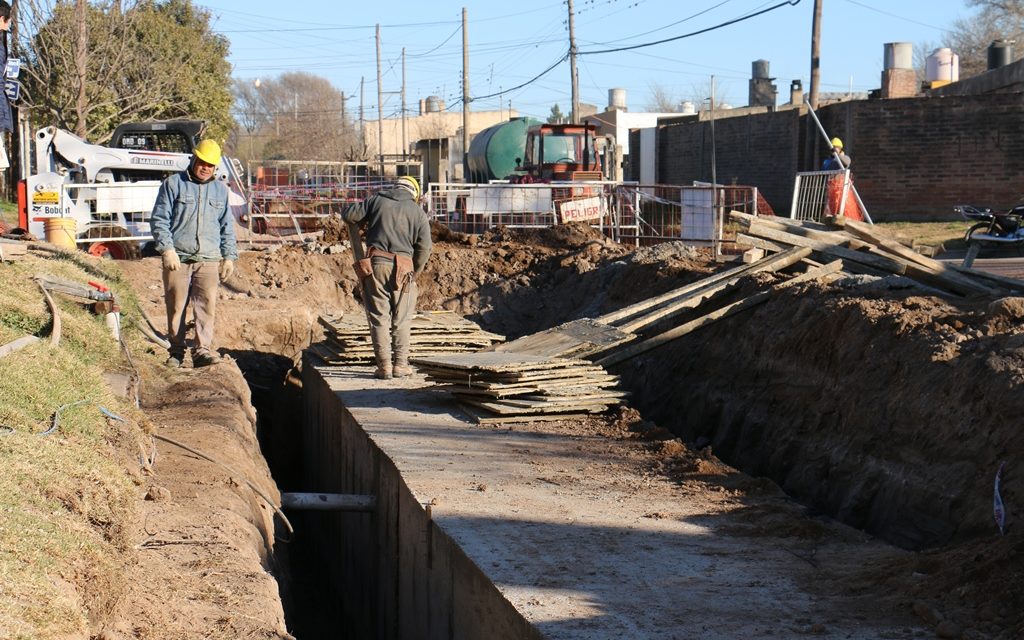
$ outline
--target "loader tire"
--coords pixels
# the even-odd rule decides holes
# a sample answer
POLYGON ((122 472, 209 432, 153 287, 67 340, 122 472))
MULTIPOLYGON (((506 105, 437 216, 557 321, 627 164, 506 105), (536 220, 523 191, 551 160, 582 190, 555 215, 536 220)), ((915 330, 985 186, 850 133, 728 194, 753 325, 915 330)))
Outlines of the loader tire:
POLYGON ((99 257, 106 257, 117 260, 135 260, 141 258, 141 250, 138 242, 133 240, 119 241, 113 240, 109 238, 130 237, 128 231, 121 227, 113 225, 94 226, 78 236, 80 239, 101 238, 103 239, 84 245, 84 250, 90 254, 99 257))

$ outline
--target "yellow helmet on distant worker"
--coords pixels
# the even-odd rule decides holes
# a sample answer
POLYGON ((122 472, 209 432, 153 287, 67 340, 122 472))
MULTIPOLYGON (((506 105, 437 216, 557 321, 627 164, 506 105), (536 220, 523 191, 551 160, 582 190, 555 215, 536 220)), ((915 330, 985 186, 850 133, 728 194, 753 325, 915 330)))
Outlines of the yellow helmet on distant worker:
POLYGON ((221 160, 221 148, 214 140, 206 139, 200 142, 195 148, 193 154, 202 161, 212 165, 218 165, 221 160))
POLYGON ((837 137, 835 137, 831 139, 831 145, 834 147, 842 148, 844 147, 843 143, 841 139, 837 137))
POLYGON ((409 191, 413 196, 414 200, 418 200, 421 195, 421 189, 418 180, 412 176, 400 176, 396 182, 397 186, 402 187, 409 191))

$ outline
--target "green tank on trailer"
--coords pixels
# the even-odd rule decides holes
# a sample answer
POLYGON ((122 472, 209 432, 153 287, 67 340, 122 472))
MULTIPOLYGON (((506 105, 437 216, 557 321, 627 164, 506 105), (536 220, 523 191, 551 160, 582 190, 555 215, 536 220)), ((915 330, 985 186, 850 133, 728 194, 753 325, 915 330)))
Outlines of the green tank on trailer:
POLYGON ((507 178, 518 170, 516 159, 524 157, 528 128, 542 123, 538 120, 524 117, 511 119, 480 131, 472 140, 467 156, 470 183, 485 183, 491 180, 507 178))

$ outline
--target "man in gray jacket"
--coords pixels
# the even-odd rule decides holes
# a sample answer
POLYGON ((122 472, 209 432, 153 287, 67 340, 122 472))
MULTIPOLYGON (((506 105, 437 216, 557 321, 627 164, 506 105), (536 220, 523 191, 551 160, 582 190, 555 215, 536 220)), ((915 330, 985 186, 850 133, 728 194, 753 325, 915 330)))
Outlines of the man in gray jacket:
POLYGON ((410 322, 415 310, 417 291, 414 278, 425 269, 432 247, 429 221, 419 204, 420 186, 416 178, 405 176, 397 180, 395 188, 383 191, 364 201, 350 206, 341 216, 345 222, 364 226, 368 253, 355 267, 361 280, 363 296, 366 307, 377 366, 375 374, 378 378, 404 377, 413 374, 408 362, 410 346, 410 322))
POLYGON ((212 348, 219 281, 227 280, 233 271, 237 253, 234 220, 229 207, 227 185, 215 179, 215 170, 221 159, 221 149, 213 140, 204 140, 195 147, 191 164, 186 171, 169 176, 160 187, 150 221, 157 251, 161 254, 170 347, 167 365, 181 367, 186 349, 186 310, 191 302, 195 321, 197 343, 191 355, 194 368, 218 363, 222 357, 212 348))

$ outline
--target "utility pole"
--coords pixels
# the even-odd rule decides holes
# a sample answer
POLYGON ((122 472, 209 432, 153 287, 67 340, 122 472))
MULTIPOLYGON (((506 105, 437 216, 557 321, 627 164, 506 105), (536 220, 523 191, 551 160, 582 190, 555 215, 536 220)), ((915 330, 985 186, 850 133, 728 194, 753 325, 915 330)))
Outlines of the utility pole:
POLYGON ((364 153, 366 148, 365 129, 364 104, 364 87, 365 77, 361 77, 360 86, 359 124, 360 140, 361 147, 360 156, 364 153))
POLYGON ((569 49, 571 80, 572 101, 571 124, 579 124, 579 93, 577 63, 577 47, 575 39, 574 26, 574 9, 573 0, 567 0, 568 4, 568 16, 569 38, 570 45, 569 49))
POLYGON ((403 46, 402 53, 402 76, 401 99, 402 133, 402 154, 403 162, 406 158, 407 150, 406 126, 407 122, 406 115, 406 64, 405 49, 403 46))
POLYGON ((346 107, 346 96, 344 90, 341 93, 341 119, 343 128, 347 128, 346 107))
POLYGON ((818 110, 818 100, 820 73, 820 43, 822 11, 823 0, 815 0, 812 27, 811 75, 810 76, 809 103, 812 109, 818 110))
POLYGON ((376 26, 376 52, 377 74, 377 91, 378 99, 377 103, 378 119, 378 147, 380 176, 383 177, 384 173, 383 125, 382 104, 383 95, 382 86, 381 57, 381 48, 380 27, 379 22, 376 26))
POLYGON ((463 181, 467 183, 469 178, 468 167, 469 125, 469 106, 470 102, 469 89, 469 73, 468 69, 469 63, 468 35, 467 30, 467 10, 463 6, 462 13, 463 53, 463 72, 462 76, 463 94, 463 130, 462 134, 463 168, 463 181))

